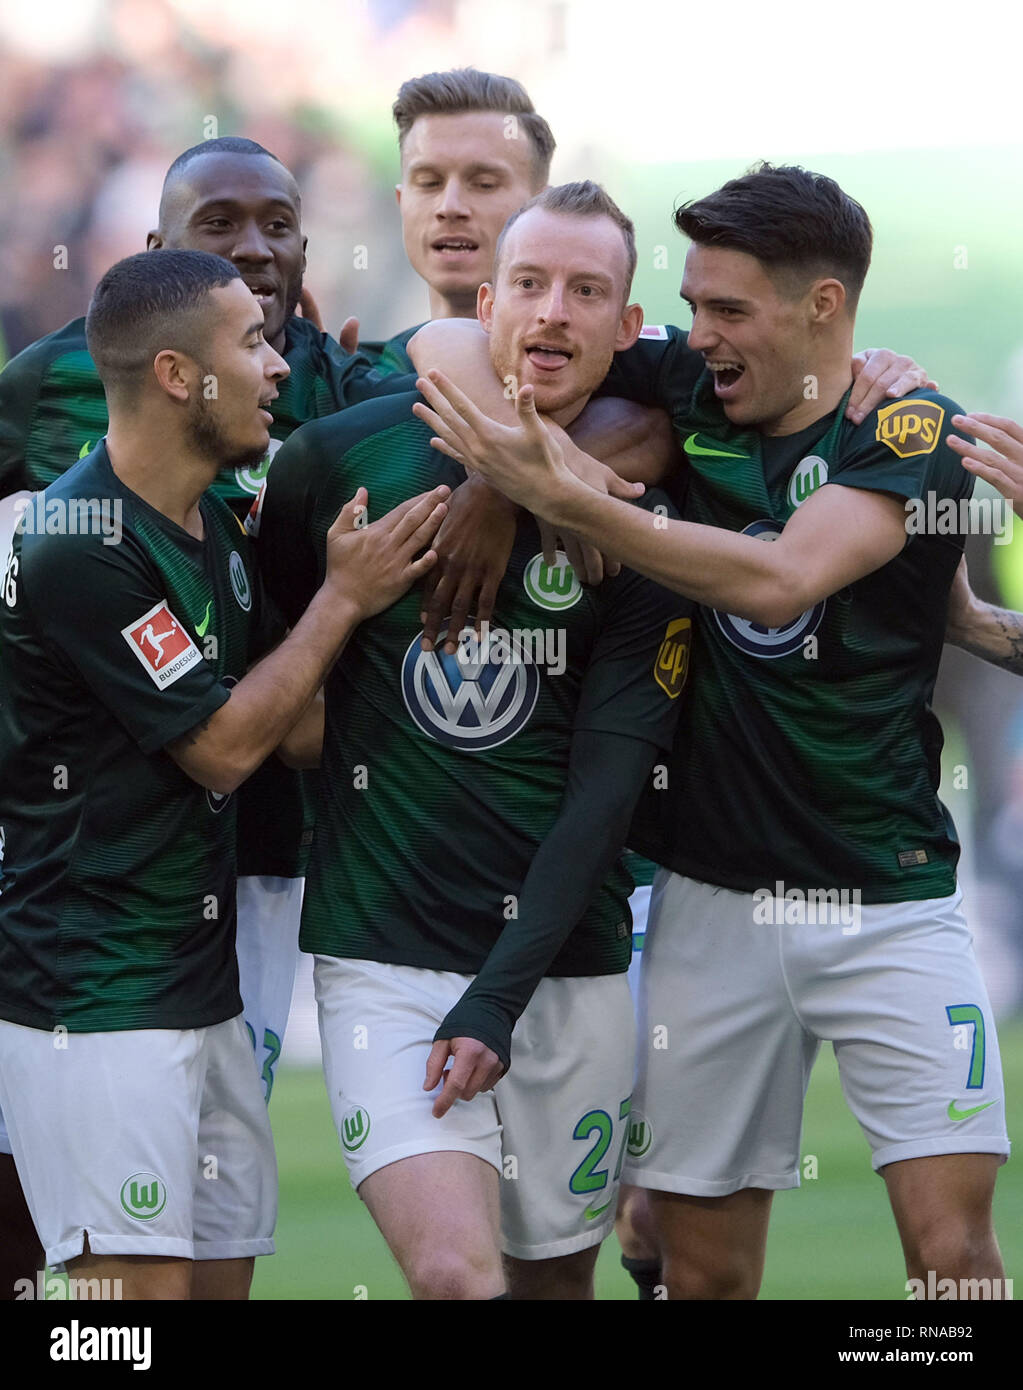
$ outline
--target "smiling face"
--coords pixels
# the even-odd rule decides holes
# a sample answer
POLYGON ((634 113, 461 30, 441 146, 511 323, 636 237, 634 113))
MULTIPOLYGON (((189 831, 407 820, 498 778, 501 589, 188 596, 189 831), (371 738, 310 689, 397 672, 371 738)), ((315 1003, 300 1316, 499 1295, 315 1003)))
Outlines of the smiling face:
POLYGON ((203 250, 224 257, 236 266, 265 316, 265 338, 278 352, 283 348, 285 323, 291 316, 301 295, 306 241, 301 232, 299 195, 292 175, 271 156, 213 152, 197 156, 185 166, 165 195, 161 230, 149 236, 148 248, 203 250))
POLYGON ((497 238, 508 217, 539 191, 530 136, 520 131, 516 139, 505 138, 507 117, 497 112, 423 115, 415 120, 404 141, 402 152, 402 183, 397 189, 406 252, 413 268, 430 286, 433 317, 474 316, 478 287, 490 277, 497 238))
POLYGON ((512 375, 519 385, 534 385, 537 408, 563 424, 573 419, 608 372, 614 352, 632 346, 642 326, 642 311, 638 305, 625 306, 630 265, 622 231, 609 216, 556 213, 534 206, 512 225, 503 244, 495 282, 480 289, 479 318, 490 335, 491 360, 502 381, 512 375))
POLYGON ((269 447, 272 401, 277 395, 277 384, 290 373, 286 363, 264 338, 262 311, 242 281, 234 280, 229 285, 210 291, 208 311, 211 330, 203 345, 198 387, 190 394, 186 435, 191 446, 219 468, 248 466, 261 460, 269 447), (209 398, 205 385, 209 378, 215 378, 216 394, 209 398))
POLYGON ((739 251, 692 244, 687 254, 680 294, 693 311, 693 325, 688 334, 689 346, 702 353, 715 378, 715 393, 730 421, 740 425, 757 425, 768 433, 789 433, 786 418, 806 410, 806 377, 820 375, 821 334, 835 319, 820 302, 835 294, 844 304, 844 292, 836 280, 813 280, 800 295, 796 286, 789 297, 787 282, 772 277, 755 257, 739 251))

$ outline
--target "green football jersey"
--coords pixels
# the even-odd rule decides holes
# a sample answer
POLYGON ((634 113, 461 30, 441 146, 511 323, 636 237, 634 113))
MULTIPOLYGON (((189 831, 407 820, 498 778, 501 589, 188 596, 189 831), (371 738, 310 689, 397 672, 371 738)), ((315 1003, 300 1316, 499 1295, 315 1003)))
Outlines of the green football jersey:
MULTIPOLYGON (((22 489, 41 489, 51 484, 104 437, 108 425, 104 389, 86 347, 84 319, 77 319, 23 350, 0 375, 0 497, 22 489)), ((243 519, 258 494, 275 451, 299 424, 340 410, 387 388, 371 378, 368 359, 348 353, 305 318, 291 317, 285 327, 284 356, 291 370, 272 406, 271 448, 258 466, 223 469, 211 488, 243 519)), ((316 775, 295 773, 272 756, 249 780, 239 797, 239 873, 290 877, 302 875, 311 837, 316 775)))
MULTIPOLYGON (((737 891, 854 888, 866 904, 945 896, 954 892, 958 844, 950 816, 938 797, 942 733, 930 705, 944 638, 947 596, 963 547, 962 534, 911 534, 906 547, 889 563, 775 630, 730 614, 700 607, 696 626, 700 660, 684 699, 667 789, 646 795, 629 844, 678 872, 737 891)), ((656 388, 676 422, 688 464, 685 519, 773 540, 797 507, 825 483, 889 493, 905 499, 948 499, 954 507, 971 496, 972 480, 945 442, 956 403, 927 390, 880 407, 856 427, 844 417, 846 401, 799 434, 772 438, 729 424, 707 373, 693 395, 685 383, 693 355, 677 335, 663 344, 656 388)), ((618 364, 612 384, 616 393, 651 400, 649 370, 638 383, 618 364)))
POLYGON ((424 324, 420 323, 401 332, 385 342, 376 341, 359 344, 359 352, 369 359, 373 366, 374 372, 378 377, 413 374, 416 370, 407 351, 408 342, 424 324))
MULTIPOLYGON (((691 604, 628 570, 596 589, 583 589, 568 565, 546 567, 533 518, 522 519, 486 643, 474 644, 466 631, 457 655, 423 652, 418 587, 357 629, 328 678, 321 795, 303 908, 301 944, 306 951, 469 973, 477 973, 511 913, 534 855, 559 813, 573 731, 624 734, 662 748, 670 739, 687 662, 691 604)), ((458 485, 462 469, 430 447, 431 430, 410 413, 415 393, 377 401, 303 428, 282 448, 267 482, 259 523, 258 560, 269 591, 290 621, 302 610, 324 576, 326 532, 339 510, 361 484, 368 488, 370 520, 441 482, 458 485)), ((619 862, 558 954, 549 974, 595 975, 626 970, 630 956, 629 876, 619 862)), ((651 493, 641 505, 672 511, 665 494, 651 493)))
POLYGON ((219 797, 196 784, 162 749, 213 715, 271 636, 250 559, 250 544, 227 506, 207 493, 200 504, 206 535, 200 542, 120 484, 102 444, 34 500, 6 560, 0 619, 0 1017, 31 1027, 77 1031, 204 1027, 241 1012, 234 944, 235 796, 219 797), (82 500, 107 524, 103 531, 80 520, 82 500))

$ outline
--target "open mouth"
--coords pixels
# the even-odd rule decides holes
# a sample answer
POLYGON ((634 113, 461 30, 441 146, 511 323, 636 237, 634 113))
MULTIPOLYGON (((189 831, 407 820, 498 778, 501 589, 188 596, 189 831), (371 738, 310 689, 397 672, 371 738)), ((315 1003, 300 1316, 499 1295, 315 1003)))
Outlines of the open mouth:
POLYGON ((714 374, 715 384, 715 392, 719 396, 730 392, 737 384, 746 371, 744 364, 729 360, 708 360, 707 365, 714 374))
POLYGON ((433 250, 445 255, 455 256, 471 254, 479 250, 479 244, 470 238, 459 236, 451 236, 437 239, 431 244, 433 250))
POLYGON ((274 393, 259 401, 259 413, 265 417, 267 424, 273 424, 273 417, 270 408, 272 402, 278 399, 279 393, 275 391, 274 393))
POLYGON ((531 362, 537 367, 545 371, 557 370, 572 360, 573 352, 563 347, 546 343, 526 344, 525 351, 531 362))
POLYGON ((270 281, 254 277, 243 277, 245 283, 261 306, 265 306, 277 297, 277 289, 270 281))

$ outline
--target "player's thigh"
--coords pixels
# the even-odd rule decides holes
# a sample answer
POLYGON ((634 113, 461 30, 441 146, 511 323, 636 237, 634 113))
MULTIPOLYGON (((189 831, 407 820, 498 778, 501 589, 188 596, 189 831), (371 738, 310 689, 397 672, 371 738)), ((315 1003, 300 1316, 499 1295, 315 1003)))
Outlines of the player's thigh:
POLYGON ((655 881, 643 954, 638 1023, 638 1076, 631 1111, 625 1180, 649 1189, 716 1198, 747 1188, 781 1189, 798 1186, 803 1099, 819 1044, 794 1010, 781 962, 784 924, 763 918, 762 905, 753 897, 660 871, 655 881))
POLYGON ((9 1151, 0 1151, 0 1233, 0 1301, 14 1300, 20 1296, 34 1297, 34 1293, 28 1294, 24 1280, 28 1280, 34 1291, 37 1271, 43 1267, 42 1250, 24 1195, 13 1157, 9 1151))
POLYGON ((649 1193, 651 1212, 657 1231, 664 1279, 671 1298, 755 1298, 762 1278, 773 1192, 765 1189, 747 1188, 722 1197, 710 1198, 654 1190, 649 1193))
POLYGON ((200 1098, 204 1079, 203 1030, 145 1030, 60 1036, 0 1021, 0 1070, 3 1076, 3 1103, 19 1175, 49 1265, 81 1255, 87 1231, 92 1254, 192 1259, 193 1252, 192 1189, 196 1164, 200 1098))
POLYGON ((543 1260, 520 1260, 505 1254, 504 1261, 509 1297, 514 1300, 560 1300, 581 1301, 593 1299, 594 1273, 600 1248, 599 1243, 571 1254, 543 1260))
POLYGON ((358 1190, 371 1172, 402 1159, 435 1151, 462 1151, 500 1168, 500 1127, 491 1092, 470 1102, 457 1101, 440 1120, 431 1114, 435 1095, 422 1090, 435 1031, 473 977, 465 975, 361 960, 316 956, 314 973, 325 1077, 335 1123, 352 1184, 358 1190))
POLYGON ((433 1151, 406 1158, 376 1170, 360 1184, 359 1192, 416 1294, 432 1297, 495 1297, 503 1287, 498 1241, 500 1216, 499 1179, 493 1166, 472 1154, 458 1151, 433 1151))
POLYGON ((804 952, 808 982, 797 986, 803 1012, 817 1032, 833 1041, 844 1093, 871 1146, 874 1168, 940 1154, 989 1153, 1004 1159, 1008 1152, 1001 1062, 993 1015, 957 895, 947 899, 860 907, 858 929, 846 937, 817 926, 815 943, 804 952))
POLYGON ((195 1261, 215 1261, 223 1266, 273 1252, 273 1236, 277 1207, 277 1171, 272 1135, 260 1080, 255 1069, 243 1019, 239 1016, 204 1030, 205 1072, 201 1096, 194 1187, 193 1241, 195 1261))
POLYGON ((191 1297, 193 1263, 186 1259, 94 1254, 89 1250, 87 1237, 83 1254, 67 1262, 68 1295, 76 1300, 149 1300, 185 1301, 191 1297))
POLYGON ((238 878, 236 947, 244 1018, 264 1087, 265 1097, 268 1102, 281 1050, 290 1009, 299 954, 298 942, 304 879, 248 875, 238 878))
POLYGON ((996 1178, 1002 1158, 993 1154, 956 1153, 892 1162, 881 1169, 909 1266, 932 1267, 945 1260, 960 1268, 998 1255, 993 1242, 992 1205, 996 1178))
POLYGON ((495 1095, 503 1128, 502 1213, 502 1248, 507 1255, 526 1261, 555 1259, 597 1246, 612 1227, 627 1138, 634 1065, 634 1015, 625 974, 543 979, 513 1032, 510 1072, 496 1086, 495 1095))
POLYGON ((254 1270, 254 1257, 237 1259, 198 1261, 191 1265, 191 1287, 190 1296, 193 1301, 244 1301, 248 1299, 254 1270))

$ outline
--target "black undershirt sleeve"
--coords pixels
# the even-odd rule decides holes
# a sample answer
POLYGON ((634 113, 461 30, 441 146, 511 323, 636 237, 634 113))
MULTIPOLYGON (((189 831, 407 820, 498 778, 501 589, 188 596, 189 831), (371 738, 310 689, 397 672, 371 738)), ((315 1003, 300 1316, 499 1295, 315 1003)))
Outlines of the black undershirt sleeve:
POLYGON ((517 918, 508 921, 478 975, 443 1021, 433 1040, 474 1037, 495 1052, 507 1070, 510 1063, 511 1034, 517 1020, 562 945, 591 902, 625 843, 633 810, 658 751, 654 743, 630 736, 579 730, 572 737, 567 786, 557 819, 534 857, 520 893, 517 918))

